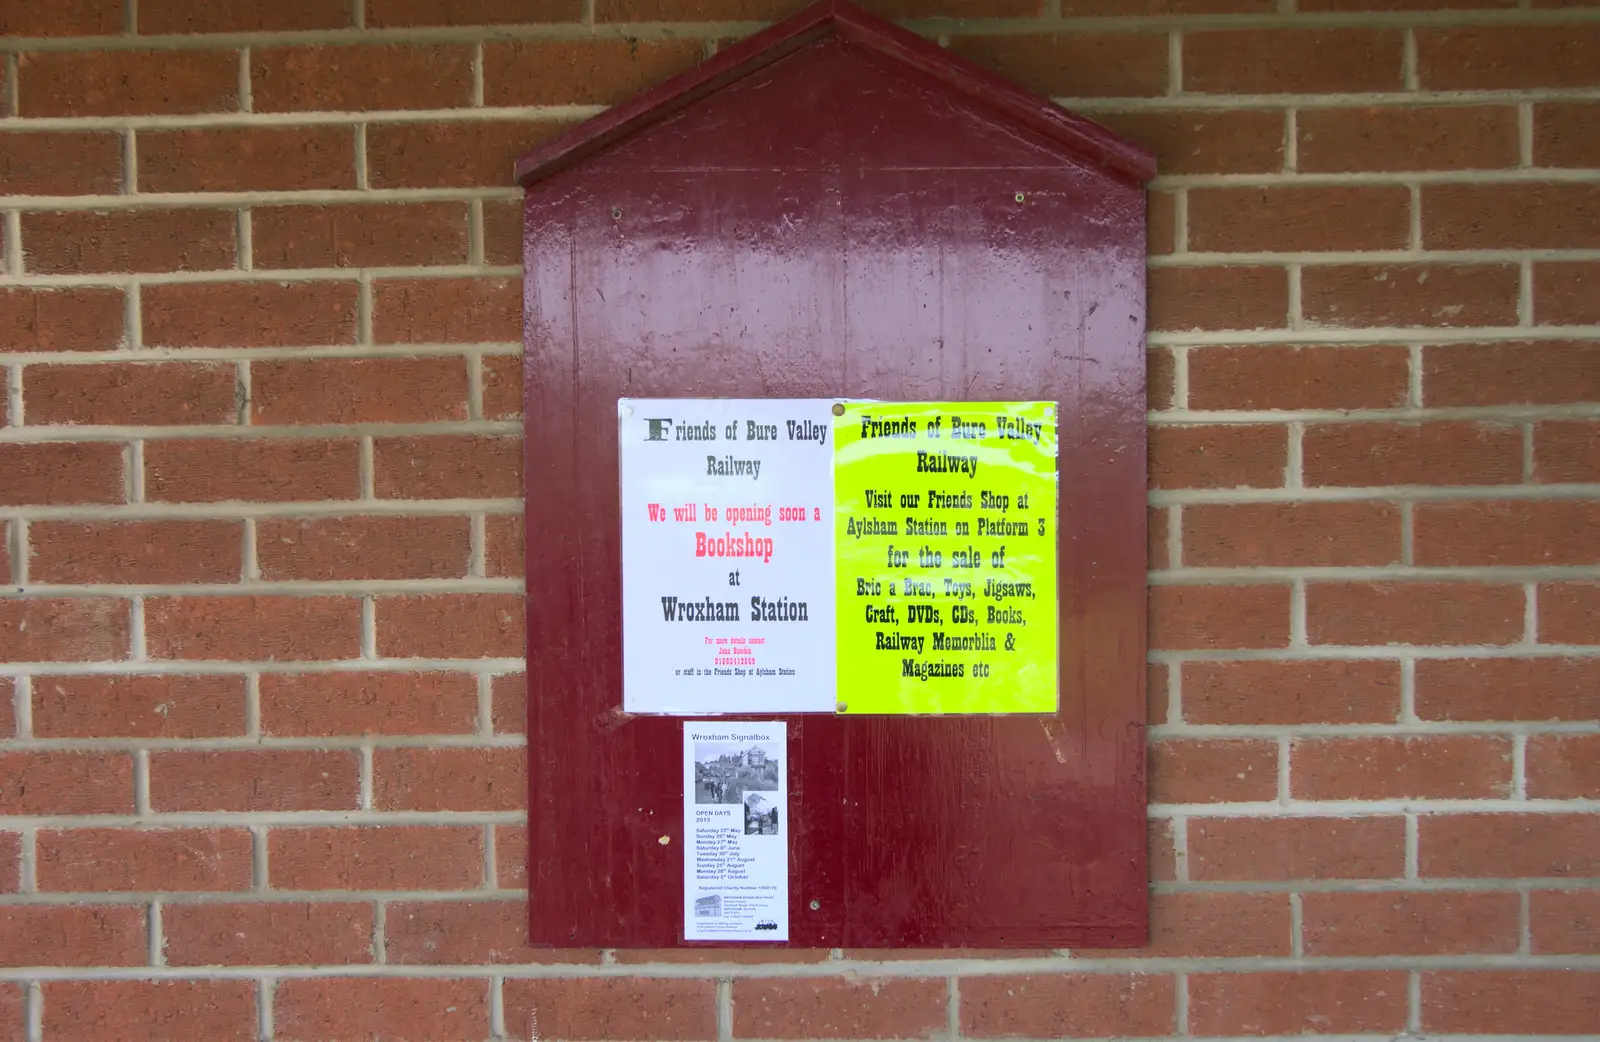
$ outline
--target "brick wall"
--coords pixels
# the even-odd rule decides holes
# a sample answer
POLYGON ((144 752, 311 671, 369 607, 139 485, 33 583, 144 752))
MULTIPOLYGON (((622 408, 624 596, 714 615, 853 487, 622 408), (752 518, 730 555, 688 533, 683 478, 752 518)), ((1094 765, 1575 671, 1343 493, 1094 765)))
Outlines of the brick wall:
POLYGON ((0 127, 0 359, 9 401, 0 439, 0 842, 0 1039, 631 1039, 1600 1033, 1600 138, 1600 9, 1551 0, 1235 0, 886 0, 879 9, 1157 149, 1150 244, 1152 948, 1135 952, 976 954, 786 951, 742 957, 652 952, 535 952, 524 948, 517 200, 513 154, 791 9, 785 0, 0 0, 5 89, 0 127))

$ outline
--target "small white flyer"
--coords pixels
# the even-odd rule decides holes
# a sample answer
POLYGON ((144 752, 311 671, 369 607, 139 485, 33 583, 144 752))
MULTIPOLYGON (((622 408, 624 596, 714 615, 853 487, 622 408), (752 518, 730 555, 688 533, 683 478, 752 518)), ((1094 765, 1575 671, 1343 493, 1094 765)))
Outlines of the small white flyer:
POLYGON ((714 941, 787 941, 789 937, 787 762, 786 723, 780 722, 750 723, 746 722, 688 721, 684 723, 684 791, 685 851, 684 939, 714 941))

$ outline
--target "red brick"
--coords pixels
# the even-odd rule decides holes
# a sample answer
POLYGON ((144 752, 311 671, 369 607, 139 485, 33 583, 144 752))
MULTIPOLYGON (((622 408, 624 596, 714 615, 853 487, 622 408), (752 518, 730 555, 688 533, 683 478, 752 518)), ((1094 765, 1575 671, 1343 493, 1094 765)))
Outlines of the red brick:
POLYGON ((147 442, 144 455, 146 497, 155 502, 310 501, 356 498, 359 494, 359 447, 355 440, 297 439, 179 439, 147 442))
POLYGON ((1402 347, 1362 346, 1346 347, 1252 346, 1195 348, 1188 351, 1188 406, 1196 410, 1337 409, 1385 409, 1405 404, 1409 377, 1408 350, 1402 347))
POLYGON ((527 730, 527 691, 525 674, 515 673, 495 677, 492 682, 492 714, 493 730, 498 734, 525 734, 527 730))
POLYGON ((1149 192, 1147 196, 1147 252, 1152 255, 1173 254, 1176 250, 1176 194, 1167 192, 1149 192))
POLYGON ((460 44, 449 45, 384 44, 253 48, 249 56, 253 110, 265 112, 312 110, 359 111, 389 109, 443 109, 471 106, 473 89, 472 47, 460 44))
POLYGON ((208 1042, 251 1042, 258 1037, 257 988, 252 980, 114 980, 80 981, 49 981, 43 986, 44 1036, 84 1042, 163 1042, 170 1039, 204 1039, 208 1042))
POLYGON ((522 514, 509 515, 487 515, 486 520, 486 546, 485 550, 487 574, 493 577, 512 577, 521 578, 524 574, 524 532, 522 514))
POLYGON ((1537 735, 1529 737, 1527 749, 1527 795, 1531 798, 1567 799, 1600 798, 1600 735, 1537 735))
POLYGON ((163 952, 168 966, 264 965, 333 965, 371 962, 374 912, 371 903, 244 902, 240 903, 168 904, 162 910, 163 952))
POLYGON ((393 965, 466 965, 546 963, 553 962, 598 964, 600 951, 593 949, 555 949, 530 947, 527 942, 528 909, 524 900, 486 900, 472 901, 395 902, 388 905, 385 932, 387 961, 393 965))
POLYGON ((1578 421, 1553 421, 1533 424, 1534 446, 1533 479, 1542 483, 1583 482, 1600 482, 1600 424, 1578 421))
POLYGON ((124 294, 120 289, 81 287, 59 288, 30 288, 0 288, 0 353, 113 350, 125 345, 124 294))
POLYGON ((227 596, 200 596, 192 597, 152 597, 145 601, 146 643, 152 658, 236 661, 299 661, 354 658, 361 652, 361 601, 355 597, 227 596))
POLYGON ((1468 327, 1517 325, 1518 317, 1519 272, 1513 265, 1390 264, 1309 266, 1302 270, 1302 311, 1306 322, 1312 326, 1342 328, 1379 327, 1468 327))
POLYGON ((29 117, 75 117, 174 114, 234 111, 238 109, 239 56, 232 50, 99 50, 26 53, 18 57, 18 114, 29 117))
POLYGON ((460 356, 262 361, 251 363, 251 402, 253 423, 270 425, 446 422, 467 419, 467 362, 460 356))
POLYGON ((1329 660, 1285 662, 1186 662, 1182 668, 1182 703, 1185 722, 1196 724, 1267 724, 1272 725, 1382 723, 1398 720, 1401 671, 1398 662, 1329 660))
POLYGON ((1177 667, 1162 663, 1146 663, 1146 718, 1149 723, 1156 724, 1167 722, 1172 715, 1171 680, 1177 671, 1177 667))
POLYGON ((1600 224, 1600 184, 1519 182, 1502 184, 1429 184, 1422 187, 1421 202, 1422 245, 1425 249, 1460 250, 1493 249, 1592 249, 1600 239, 1595 230, 1600 224))
MULTIPOLYGON (((482 207, 483 214, 482 229, 485 256, 485 263, 492 265, 522 266, 523 260, 523 229, 522 200, 484 200, 482 207)), ((516 356, 518 371, 520 376, 520 356, 516 356)))
POLYGON ((147 738, 180 739, 237 736, 245 734, 245 677, 236 676, 127 675, 119 676, 35 676, 32 685, 32 732, 39 738, 147 738))
POLYGON ((1096 121, 1154 151, 1162 175, 1257 173, 1282 171, 1285 128, 1283 113, 1271 110, 1196 110, 1123 112, 1096 114, 1096 121))
POLYGON ((527 801, 526 752, 523 747, 497 747, 493 748, 379 749, 373 755, 373 806, 383 810, 436 811, 505 811, 525 809, 527 801))
POLYGON ((1141 958, 1198 958, 1288 956, 1291 952, 1292 926, 1290 903, 1287 894, 1192 893, 1152 893, 1150 900, 1150 944, 1140 949, 1074 949, 1073 955, 1088 958, 1132 957, 1141 958))
POLYGON ((985 1039, 1012 1036, 1048 1037, 1151 1036, 1171 1034, 1175 1026, 1175 989, 1171 976, 1152 974, 1068 973, 1025 976, 981 975, 961 979, 961 1034, 985 1039))
POLYGON ((1165 509, 1149 508, 1147 512, 1147 566, 1151 571, 1164 570, 1172 567, 1169 550, 1169 516, 1171 511, 1165 509))
POLYGON ((1423 400, 1428 407, 1566 404, 1590 402, 1600 398, 1600 344, 1559 342, 1445 345, 1423 348, 1423 400))
POLYGON ((523 825, 502 825, 494 827, 496 864, 495 868, 497 884, 502 888, 521 889, 528 886, 528 868, 529 852, 527 830, 523 825))
POLYGON ((238 32, 269 32, 347 28, 351 26, 350 5, 342 0, 211 0, 204 4, 196 4, 189 0, 140 0, 138 7, 138 31, 143 34, 172 34, 238 32))
POLYGON ((1503 658, 1495 659, 1422 660, 1416 665, 1416 712, 1421 719, 1520 721, 1561 720, 1592 720, 1600 717, 1600 660, 1585 658, 1503 658))
POLYGON ((28 528, 30 580, 48 583, 226 583, 240 581, 243 526, 237 521, 171 521, 111 522, 32 522, 28 528))
POLYGON ((1463 814, 1459 815, 1423 815, 1419 820, 1419 870, 1422 877, 1493 878, 1553 877, 1588 878, 1600 873, 1600 817, 1578 814, 1463 814))
POLYGON ((520 280, 513 278, 384 279, 374 284, 374 338, 382 343, 467 343, 520 341, 522 293, 520 280))
MULTIPOLYGON (((597 21, 774 21, 792 14, 806 6, 803 0, 597 0, 595 15, 597 21)), ((1043 0, 866 0, 860 5, 869 12, 888 19, 986 17, 1037 17, 1043 13, 1043 0)), ((1209 9, 1215 5, 1254 5, 1264 0, 1149 0, 1157 9, 1169 3, 1181 5, 1193 4, 1209 9)), ((1062 13, 1091 13, 1095 5, 1107 0, 1066 0, 1062 13)))
POLYGON ((379 499, 520 498, 522 494, 522 440, 518 437, 451 435, 374 438, 375 484, 379 499))
POLYGON ((418 658, 496 658, 521 657, 524 653, 524 606, 521 594, 424 594, 420 595, 377 597, 375 606, 378 652, 381 657, 418 658))
POLYGON ((1163 489, 1198 488, 1280 487, 1284 484, 1288 441, 1286 428, 1279 424, 1225 425, 1191 425, 1163 424, 1152 427, 1149 433, 1150 486, 1163 489))
POLYGON ((1298 170, 1304 173, 1494 169, 1510 168, 1518 165, 1518 117, 1514 106, 1383 106, 1379 107, 1306 109, 1297 112, 1298 170))
POLYGON ((1600 167, 1600 104, 1586 103, 1553 103, 1537 105, 1533 107, 1533 158, 1535 165, 1550 167, 1589 168, 1600 167))
POLYGON ((1600 562, 1600 501, 1556 501, 1534 502, 1517 500, 1449 503, 1420 503, 1415 507, 1413 544, 1416 564, 1426 566, 1460 566, 1489 565, 1512 566, 1583 565, 1600 562))
POLYGON ((1381 11, 1420 11, 1486 9, 1510 9, 1517 6, 1517 0, 1300 0, 1295 10, 1308 12, 1381 11))
POLYGON ((1307 637, 1311 644, 1392 646, 1399 645, 1456 645, 1511 644, 1521 640, 1525 627, 1525 595, 1521 586, 1435 582, 1311 583, 1307 586, 1307 637))
POLYGON ((1344 957, 1411 955, 1462 955, 1478 953, 1514 953, 1518 947, 1520 930, 1520 899, 1516 893, 1435 893, 1391 892, 1387 893, 1308 893, 1302 896, 1305 953, 1311 956, 1344 957))
POLYGON ((0 985, 0 1039, 4 1042, 25 1042, 27 1035, 27 1021, 24 1011, 24 984, 5 983, 0 985))
POLYGON ((1354 486, 1407 485, 1480 485, 1520 483, 1522 468, 1523 436, 1518 426, 1465 422, 1444 422, 1420 424, 1390 424, 1368 423, 1316 425, 1305 429, 1302 443, 1304 478, 1308 485, 1354 486))
POLYGON ((1147 846, 1148 873, 1152 882, 1171 882, 1177 879, 1176 862, 1176 845, 1173 823, 1167 820, 1155 819, 1147 822, 1148 839, 1147 846))
POLYGON ((281 980, 275 991, 274 1002, 276 1039, 301 1042, 335 1038, 345 1041, 398 1039, 473 1039, 489 1036, 489 981, 481 979, 428 978, 424 979, 313 978, 281 980))
POLYGON ((353 282, 305 282, 301 283, 239 282, 155 285, 142 288, 143 343, 150 347, 292 347, 352 343, 356 340, 359 286, 353 282))
POLYGON ((467 517, 429 516, 382 516, 291 519, 264 519, 257 524, 257 556, 263 580, 329 580, 456 578, 467 576, 470 559, 470 521, 467 517))
POLYGON ((1147 350, 1147 404, 1152 411, 1167 410, 1176 407, 1176 361, 1173 351, 1158 347, 1147 350))
POLYGON ((0 935, 7 939, 0 947, 0 966, 144 966, 147 957, 146 914, 143 906, 11 906, 0 906, 0 935))
POLYGON ((491 106, 515 107, 553 105, 612 105, 632 98, 646 88, 693 67, 703 58, 702 42, 695 39, 664 39, 651 41, 595 38, 486 43, 483 54, 484 103, 491 106))
POLYGON ((253 264, 257 268, 373 267, 458 264, 467 262, 467 209, 458 202, 257 207, 251 210, 253 264))
POLYGON ((260 677, 261 727, 264 734, 280 737, 323 737, 374 734, 461 734, 474 732, 477 724, 477 685, 473 675, 452 673, 350 673, 322 674, 266 674, 260 677))
POLYGON ((121 891, 217 891, 248 889, 251 884, 251 834, 245 829, 78 828, 65 831, 41 830, 37 836, 38 884, 42 891, 88 892, 121 891))
POLYGON ((581 0, 459 0, 443 6, 431 0, 365 0, 366 26, 377 28, 408 26, 465 26, 562 22, 577 22, 583 14, 581 0))
POLYGON ((17 4, 0 9, 0 35, 23 37, 46 37, 117 34, 122 30, 121 4, 97 2, 93 0, 66 0, 64 2, 47 5, 17 4))
POLYGON ((521 355, 485 355, 483 359, 482 381, 483 385, 483 418, 490 420, 517 419, 522 417, 523 391, 523 361, 521 355))
POLYGON ((14 751, 0 752, 0 815, 47 816, 130 813, 133 809, 133 774, 131 757, 120 753, 86 753, 58 751, 14 751))
POLYGON ((1189 872, 1194 881, 1254 880, 1269 881, 1320 879, 1369 879, 1400 878, 1404 871, 1404 820, 1396 816, 1359 818, 1239 818, 1191 819, 1188 828, 1189 872))
POLYGON ((820 1038, 883 1039, 938 1036, 947 1022, 946 984, 942 979, 870 980, 832 978, 739 980, 733 984, 733 1031, 736 1037, 801 1039, 820 1038))
POLYGON ((1288 305, 1287 275, 1285 269, 1272 267, 1183 267, 1153 268, 1148 273, 1149 327, 1154 331, 1278 329, 1286 326, 1288 305))
POLYGON ((141 192, 228 191, 232 192, 349 189, 356 188, 355 134, 349 126, 332 125, 301 127, 279 126, 221 127, 138 131, 138 175, 141 192))
POLYGON ((115 133, 44 131, 0 134, 0 193, 8 195, 39 195, 118 194, 122 186, 122 135, 115 133))
POLYGON ((1400 91, 1403 87, 1403 37, 1399 30, 1355 29, 1250 29, 1183 33, 1183 90, 1193 92, 1222 94, 1333 93, 1368 91, 1400 91))
POLYGON ((136 426, 234 424, 238 418, 236 399, 237 369, 232 363, 151 362, 28 366, 24 371, 23 386, 25 416, 29 425, 115 425, 136 426))
POLYGON ((1167 38, 1164 33, 1073 33, 1057 34, 955 36, 950 39, 950 50, 1035 92, 1060 97, 1156 96, 1166 92, 1168 83, 1167 38))
POLYGON ((1539 642, 1555 644, 1600 644, 1600 584, 1575 582, 1539 585, 1537 592, 1539 642))
POLYGON ((130 653, 130 607, 127 601, 109 598, 34 598, 0 599, 0 661, 15 662, 124 660, 130 653))
POLYGON ((1600 1033, 1600 972, 1576 970, 1505 970, 1501 971, 1434 971, 1421 973, 1421 1028, 1428 1032, 1456 1033, 1583 1035, 1591 1037, 1600 1033))
POLYGON ((1289 590, 1283 585, 1256 585, 1248 586, 1155 586, 1149 590, 1149 646, 1164 650, 1193 650, 1227 648, 1262 648, 1287 646, 1289 637, 1289 590))
POLYGON ((1190 1030, 1199 1035, 1294 1035, 1325 1032, 1350 1033, 1402 1032, 1407 1018, 1407 974, 1400 971, 1315 971, 1196 974, 1188 977, 1190 1030))
POLYGON ((1533 268, 1533 322, 1537 325, 1585 325, 1600 324, 1600 295, 1592 291, 1600 277, 1600 262, 1570 262, 1534 263, 1533 268))
POLYGON ((1399 508, 1387 503, 1292 503, 1282 504, 1188 505, 1183 510, 1183 564, 1187 567, 1354 566, 1398 563, 1401 557, 1401 526, 1399 508))
MULTIPOLYGON (((693 22, 751 20, 774 21, 794 13, 805 6, 792 0, 596 0, 595 21, 602 22, 688 21, 693 22)), ((1034 3, 1034 9, 1022 13, 1038 15, 1036 0, 1020 0, 1022 4, 1034 3)), ((999 7, 1005 11, 1018 0, 1000 0, 999 7)), ((886 5, 869 3, 863 6, 876 13, 886 5)), ((948 0, 948 6, 959 6, 972 0, 948 0)))
POLYGON ((1415 30, 1418 85, 1427 90, 1511 90, 1531 88, 1587 87, 1593 84, 1593 71, 1600 63, 1600 28, 1590 24, 1477 26, 1415 30))
POLYGON ((569 128, 570 123, 542 120, 512 121, 471 120, 452 123, 380 123, 369 126, 366 139, 369 182, 373 188, 504 187, 512 182, 514 162, 523 152, 569 128))
POLYGON ((234 268, 236 259, 235 234, 237 219, 233 212, 219 209, 152 209, 108 212, 79 211, 28 213, 22 219, 26 269, 31 273, 66 274, 117 272, 170 272, 234 268))
POLYGON ((1600 954, 1600 891, 1534 891, 1529 896, 1529 926, 1531 938, 1531 951, 1535 954, 1600 954))
POLYGON ((1450 735, 1440 736, 1299 739, 1292 744, 1290 789, 1294 799, 1325 800, 1445 799, 1510 798, 1512 780, 1511 745, 1510 739, 1450 735))
POLYGON ((1149 794, 1152 802, 1182 804, 1274 800, 1277 794, 1278 747, 1274 740, 1165 739, 1149 744, 1149 794))
POLYGON ((244 749, 211 751, 155 751, 150 754, 150 802, 155 812, 198 812, 205 811, 254 812, 332 810, 355 810, 360 804, 360 755, 353 750, 244 749))
MULTIPOLYGON (((1311 251, 1405 249, 1410 237, 1410 193, 1404 186, 1297 186, 1289 187, 1191 189, 1188 194, 1188 249, 1197 252, 1307 252, 1311 251)), ((1315 276, 1316 269, 1308 268, 1306 273, 1315 276)))
POLYGON ((512 1037, 549 1037, 573 1040, 649 1039, 670 1040, 699 1040, 716 1038, 715 981, 708 979, 582 978, 578 979, 507 979, 503 986, 507 1028, 512 1037))
POLYGON ((480 888, 484 881, 483 829, 475 826, 413 826, 392 825, 380 827, 331 827, 275 828, 268 833, 268 861, 271 886, 275 889, 306 890, 455 890, 480 888))

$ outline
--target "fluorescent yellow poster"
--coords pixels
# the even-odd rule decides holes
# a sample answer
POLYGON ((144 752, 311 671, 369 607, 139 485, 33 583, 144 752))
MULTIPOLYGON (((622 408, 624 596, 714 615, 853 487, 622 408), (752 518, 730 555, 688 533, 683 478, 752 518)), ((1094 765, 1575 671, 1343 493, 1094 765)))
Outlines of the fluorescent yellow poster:
POLYGON ((1058 694, 1057 573, 1057 423, 1054 403, 854 403, 836 405, 833 423, 838 712, 852 714, 1050 713, 1056 711, 1058 694))

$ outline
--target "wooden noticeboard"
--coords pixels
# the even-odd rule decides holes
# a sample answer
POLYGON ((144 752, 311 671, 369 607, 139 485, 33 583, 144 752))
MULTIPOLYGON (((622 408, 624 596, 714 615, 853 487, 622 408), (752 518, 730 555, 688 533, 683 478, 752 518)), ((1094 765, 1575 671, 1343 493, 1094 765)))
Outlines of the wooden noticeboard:
POLYGON ((525 200, 526 469, 531 941, 552 946, 663 947, 683 944, 682 719, 623 713, 617 409, 620 398, 873 398, 903 401, 1049 401, 1059 404, 1059 708, 1053 716, 787 717, 791 946, 1017 948, 1143 945, 1146 941, 1144 184, 1155 170, 1148 153, 899 29, 839 2, 818 5, 531 152, 517 165, 525 200))

